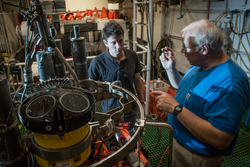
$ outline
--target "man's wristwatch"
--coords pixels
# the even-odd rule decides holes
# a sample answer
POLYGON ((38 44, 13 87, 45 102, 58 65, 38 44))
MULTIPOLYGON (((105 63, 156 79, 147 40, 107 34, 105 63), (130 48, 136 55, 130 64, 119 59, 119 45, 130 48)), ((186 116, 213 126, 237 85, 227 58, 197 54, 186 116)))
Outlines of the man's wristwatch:
POLYGON ((141 105, 146 105, 146 102, 144 101, 139 103, 143 104, 141 105))
POLYGON ((183 106, 182 105, 179 105, 175 106, 173 113, 173 115, 177 116, 177 114, 179 114, 182 110, 183 106))

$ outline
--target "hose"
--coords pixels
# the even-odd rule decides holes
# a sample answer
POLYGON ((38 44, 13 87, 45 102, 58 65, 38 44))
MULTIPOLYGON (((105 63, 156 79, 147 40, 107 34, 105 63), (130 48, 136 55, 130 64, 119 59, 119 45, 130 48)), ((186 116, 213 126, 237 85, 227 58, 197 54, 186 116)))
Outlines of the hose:
POLYGON ((245 44, 243 44, 238 31, 238 27, 237 24, 239 15, 244 11, 241 11, 237 16, 236 21, 236 25, 235 26, 239 40, 243 47, 247 55, 249 61, 250 63, 250 58, 246 49, 244 45, 245 44))

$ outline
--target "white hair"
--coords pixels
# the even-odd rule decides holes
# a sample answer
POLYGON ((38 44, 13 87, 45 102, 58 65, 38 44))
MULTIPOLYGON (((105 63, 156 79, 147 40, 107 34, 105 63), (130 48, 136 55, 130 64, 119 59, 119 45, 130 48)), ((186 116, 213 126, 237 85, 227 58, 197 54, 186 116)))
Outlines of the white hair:
POLYGON ((206 43, 209 47, 211 49, 215 51, 219 51, 222 48, 224 40, 224 36, 220 28, 215 25, 211 23, 207 20, 201 19, 203 20, 197 21, 196 21, 190 24, 180 31, 183 34, 187 32, 193 33, 190 35, 193 37, 194 37, 192 42, 196 45, 200 47, 202 44, 206 43))

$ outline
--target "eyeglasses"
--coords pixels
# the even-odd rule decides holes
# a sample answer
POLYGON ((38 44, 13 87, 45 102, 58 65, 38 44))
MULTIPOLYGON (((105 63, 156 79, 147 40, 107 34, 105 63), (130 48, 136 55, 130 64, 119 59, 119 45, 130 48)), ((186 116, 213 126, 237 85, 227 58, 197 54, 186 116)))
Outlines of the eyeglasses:
POLYGON ((191 49, 193 47, 198 45, 194 45, 190 47, 185 46, 183 42, 182 44, 182 48, 185 53, 187 48, 191 49))

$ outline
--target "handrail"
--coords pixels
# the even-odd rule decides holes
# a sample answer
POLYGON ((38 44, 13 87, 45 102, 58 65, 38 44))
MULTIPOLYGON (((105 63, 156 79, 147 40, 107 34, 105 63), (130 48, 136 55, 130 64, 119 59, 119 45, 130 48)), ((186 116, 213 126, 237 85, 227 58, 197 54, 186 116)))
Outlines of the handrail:
POLYGON ((145 122, 145 126, 161 127, 164 127, 169 129, 169 147, 168 162, 168 167, 172 167, 172 161, 173 145, 173 129, 170 125, 166 123, 152 122, 145 122))

